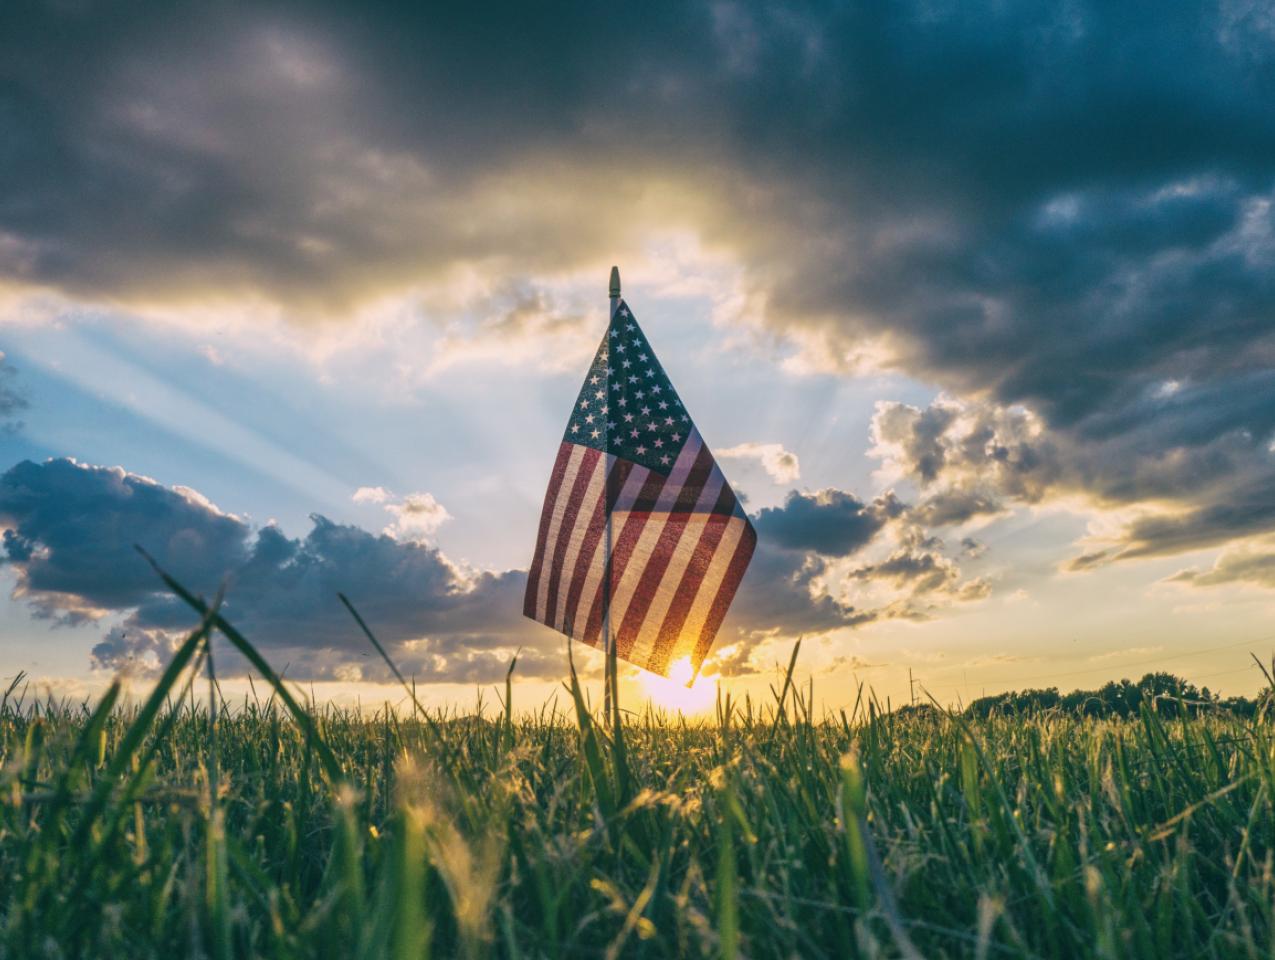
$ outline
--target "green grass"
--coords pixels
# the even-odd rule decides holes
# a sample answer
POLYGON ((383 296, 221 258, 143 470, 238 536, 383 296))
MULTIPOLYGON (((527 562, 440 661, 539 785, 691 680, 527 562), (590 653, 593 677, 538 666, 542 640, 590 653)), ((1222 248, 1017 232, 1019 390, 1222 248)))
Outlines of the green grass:
POLYGON ((1275 893, 1275 740, 1267 723, 1221 714, 1169 719, 1146 706, 1135 720, 1095 720, 1060 715, 967 720, 942 714, 884 715, 865 700, 850 714, 815 717, 799 685, 783 684, 783 705, 721 702, 714 722, 697 725, 651 714, 616 721, 590 709, 573 677, 563 696, 570 711, 515 712, 506 688, 504 711, 487 719, 389 710, 372 717, 305 706, 271 674, 270 697, 220 708, 214 721, 193 694, 206 691, 208 630, 230 630, 213 606, 177 654, 151 701, 123 709, 114 688, 96 705, 17 703, 15 690, 0 707, 0 956, 7 957, 734 957, 960 956, 1269 957, 1275 893))

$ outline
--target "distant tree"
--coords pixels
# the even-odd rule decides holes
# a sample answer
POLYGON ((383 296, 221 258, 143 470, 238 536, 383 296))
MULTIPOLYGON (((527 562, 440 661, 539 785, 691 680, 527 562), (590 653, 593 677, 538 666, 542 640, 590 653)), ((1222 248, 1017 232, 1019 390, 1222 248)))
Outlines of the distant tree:
POLYGON ((994 713, 1008 714, 1033 713, 1057 707, 1061 701, 1057 687, 1010 692, 980 698, 973 701, 966 710, 967 715, 984 718, 994 713))
POLYGON ((902 706, 893 712, 897 717, 914 717, 928 719, 939 719, 945 714, 931 703, 923 702, 923 703, 909 704, 902 706))
POLYGON ((1167 672, 1146 673, 1137 683, 1126 679, 1108 682, 1096 690, 1075 690, 1061 695, 1056 687, 1006 692, 976 699, 965 710, 966 715, 983 719, 991 715, 1034 714, 1049 710, 1091 717, 1136 717, 1144 705, 1164 715, 1179 716, 1184 709, 1189 716, 1203 711, 1218 710, 1249 718, 1262 714, 1264 703, 1268 712, 1275 712, 1275 697, 1269 689, 1254 700, 1238 696, 1221 699, 1206 687, 1201 689, 1184 679, 1167 672))

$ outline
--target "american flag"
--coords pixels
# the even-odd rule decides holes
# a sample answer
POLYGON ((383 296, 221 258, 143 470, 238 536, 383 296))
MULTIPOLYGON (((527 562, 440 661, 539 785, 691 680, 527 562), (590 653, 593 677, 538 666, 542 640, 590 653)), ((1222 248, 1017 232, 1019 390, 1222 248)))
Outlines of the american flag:
POLYGON ((524 614, 591 646, 605 648, 603 624, 608 605, 611 634, 618 657, 666 677, 671 666, 688 657, 692 676, 698 674, 751 558, 757 538, 751 524, 628 307, 620 300, 579 393, 555 461, 545 499, 524 602, 524 614))

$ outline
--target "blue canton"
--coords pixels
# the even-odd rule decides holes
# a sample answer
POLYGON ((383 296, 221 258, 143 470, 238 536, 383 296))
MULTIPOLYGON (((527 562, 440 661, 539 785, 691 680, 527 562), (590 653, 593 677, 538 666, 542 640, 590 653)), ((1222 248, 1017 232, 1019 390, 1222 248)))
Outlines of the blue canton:
POLYGON ((662 475, 668 475, 693 425, 682 403, 627 305, 621 300, 590 367, 564 435, 565 441, 598 449, 643 466, 662 475))

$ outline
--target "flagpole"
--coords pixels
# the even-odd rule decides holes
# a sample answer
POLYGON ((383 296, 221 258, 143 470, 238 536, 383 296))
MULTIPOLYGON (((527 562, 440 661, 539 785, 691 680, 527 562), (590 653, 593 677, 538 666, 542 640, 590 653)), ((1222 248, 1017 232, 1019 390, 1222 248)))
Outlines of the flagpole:
MULTIPOLYGON (((612 535, 611 496, 612 462, 610 452, 608 420, 604 420, 604 497, 605 522, 603 596, 603 624, 602 628, 606 661, 604 676, 604 713, 610 722, 613 707, 612 698, 612 685, 617 682, 616 672, 617 666, 610 620, 612 535)), ((609 279, 609 296, 610 302, 608 332, 620 303, 621 285, 618 266, 612 266, 609 279)), ((606 376, 607 404, 611 402, 610 377, 606 376)), ((611 347, 608 341, 608 358, 611 347)))

